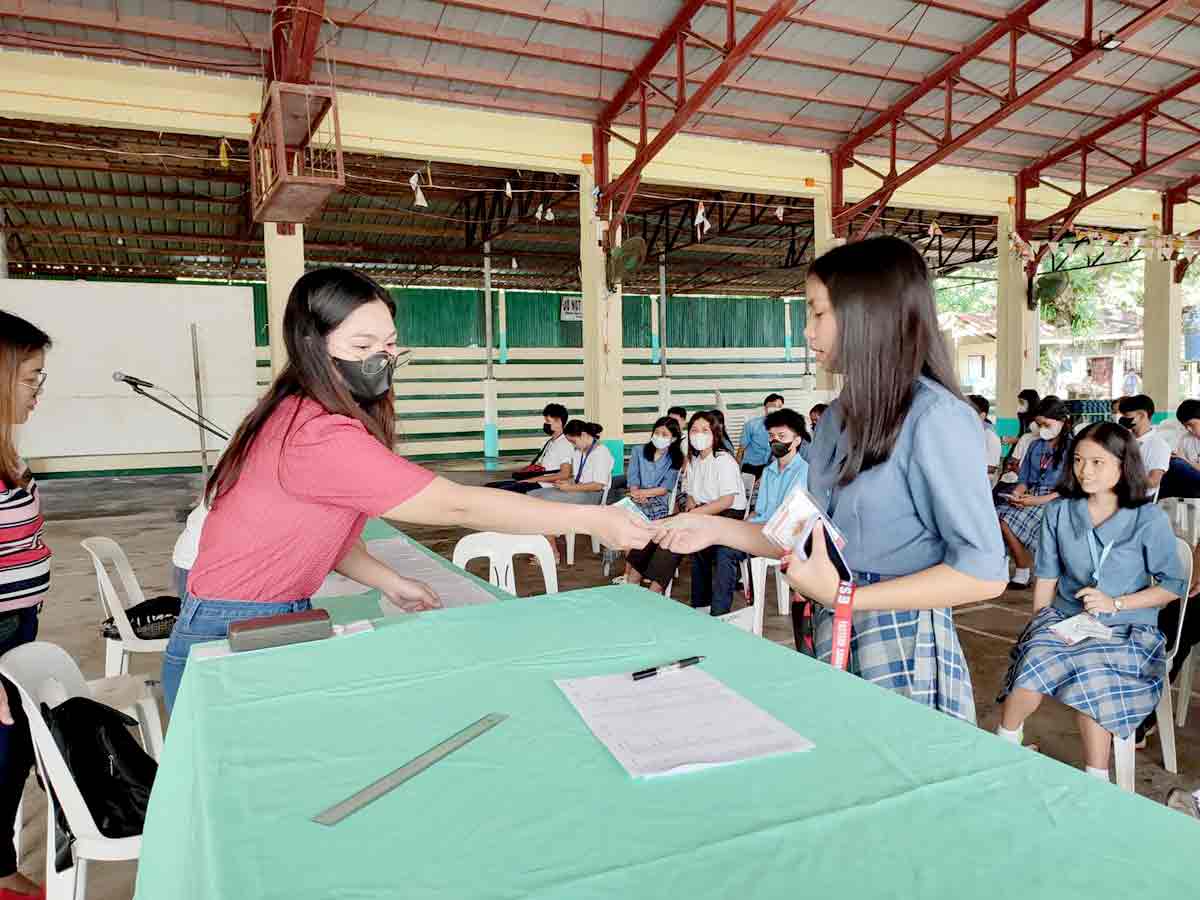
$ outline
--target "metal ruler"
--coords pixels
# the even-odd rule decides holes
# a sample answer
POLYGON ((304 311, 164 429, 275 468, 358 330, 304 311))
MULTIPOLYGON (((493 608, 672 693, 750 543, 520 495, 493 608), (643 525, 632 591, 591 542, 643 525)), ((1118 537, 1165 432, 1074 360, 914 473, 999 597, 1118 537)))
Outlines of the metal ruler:
POLYGON ((492 713, 481 718, 459 732, 441 742, 365 788, 313 817, 312 821, 327 826, 334 825, 378 799, 488 731, 508 718, 508 714, 492 713))

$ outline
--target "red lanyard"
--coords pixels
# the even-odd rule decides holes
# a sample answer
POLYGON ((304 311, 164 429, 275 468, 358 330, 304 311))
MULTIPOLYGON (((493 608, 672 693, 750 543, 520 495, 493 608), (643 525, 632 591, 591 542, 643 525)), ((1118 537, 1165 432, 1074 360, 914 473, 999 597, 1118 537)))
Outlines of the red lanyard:
POLYGON ((835 617, 833 626, 831 664, 834 668, 845 671, 848 666, 852 633, 852 615, 855 584, 849 581, 840 581, 835 606, 835 617))

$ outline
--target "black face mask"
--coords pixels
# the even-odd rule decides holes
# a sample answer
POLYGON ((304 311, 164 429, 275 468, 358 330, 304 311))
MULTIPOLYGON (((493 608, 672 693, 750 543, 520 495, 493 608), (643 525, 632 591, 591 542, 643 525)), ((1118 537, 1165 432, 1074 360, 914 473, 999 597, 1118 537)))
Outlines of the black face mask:
POLYGON ((386 395, 392 384, 395 364, 389 355, 381 352, 373 355, 362 361, 348 360, 332 357, 333 363, 344 380, 352 396, 361 403, 368 403, 376 401, 386 395), (372 373, 367 375, 364 371, 364 367, 372 373))
POLYGON ((553 434, 553 430, 549 424, 544 424, 543 429, 544 433, 549 436, 553 434))
POLYGON ((1130 417, 1123 416, 1118 419, 1118 424, 1130 431, 1132 431, 1134 426, 1134 420, 1130 417))
POLYGON ((790 442, 776 441, 771 441, 770 446, 773 457, 777 458, 782 458, 792 451, 792 446, 790 442))

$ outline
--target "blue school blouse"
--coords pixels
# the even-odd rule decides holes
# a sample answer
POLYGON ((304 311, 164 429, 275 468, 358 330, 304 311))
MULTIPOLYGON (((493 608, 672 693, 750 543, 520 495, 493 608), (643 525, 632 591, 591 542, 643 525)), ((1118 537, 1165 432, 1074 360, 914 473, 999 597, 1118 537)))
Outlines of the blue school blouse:
POLYGON ((847 454, 848 437, 843 430, 840 398, 822 416, 809 455, 808 487, 846 539, 845 559, 855 574, 870 573, 885 579, 909 575, 943 563, 965 574, 989 581, 1008 580, 1005 554, 986 471, 984 437, 976 410, 931 379, 920 377, 915 384, 912 401, 889 459, 863 472, 844 488, 837 485, 841 463, 847 454))
POLYGON ((1066 467, 1071 461, 1071 451, 1069 446, 1065 449, 1057 466, 1053 463, 1054 446, 1043 439, 1037 439, 1030 446, 1022 460, 1018 476, 1019 480, 1031 493, 1038 487, 1051 490, 1057 485, 1066 467))
POLYGON ((671 453, 665 452, 657 461, 645 460, 643 447, 637 447, 631 452, 627 474, 627 485, 631 488, 651 489, 656 488, 665 488, 669 494, 674 488, 680 471, 671 467, 671 453))
MULTIPOLYGON (((1094 585, 1110 597, 1129 595, 1149 587, 1153 581, 1178 596, 1183 596, 1188 586, 1184 580, 1184 566, 1177 550, 1176 539, 1166 513, 1155 505, 1148 504, 1132 509, 1120 509, 1097 527, 1093 527, 1085 499, 1057 499, 1045 507, 1034 575, 1040 579, 1058 579, 1053 607, 1069 617, 1084 611, 1083 604, 1074 597, 1081 588, 1094 585)), ((1102 614, 1099 618, 1103 624, 1132 624, 1157 625, 1158 607, 1102 614)))

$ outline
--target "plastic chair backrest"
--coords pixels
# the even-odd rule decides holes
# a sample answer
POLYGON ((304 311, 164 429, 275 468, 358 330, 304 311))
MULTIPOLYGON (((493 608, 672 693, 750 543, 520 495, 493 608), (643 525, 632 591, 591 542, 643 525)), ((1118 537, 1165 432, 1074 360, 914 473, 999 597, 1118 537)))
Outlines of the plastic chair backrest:
POLYGON ((125 553, 114 540, 104 537, 94 537, 83 540, 81 544, 92 559, 98 582, 101 600, 106 615, 112 618, 123 641, 132 643, 138 641, 126 614, 126 609, 144 601, 145 597, 125 553), (106 563, 111 563, 116 571, 126 596, 124 603, 108 573, 106 563))
POLYGON ((755 476, 749 473, 742 473, 741 475, 743 482, 746 500, 746 506, 744 511, 743 520, 748 520, 753 514, 753 507, 751 501, 753 495, 753 491, 757 480, 755 476))
POLYGON ((1167 656, 1168 670, 1178 650, 1182 636, 1183 627, 1188 605, 1188 593, 1190 589, 1193 565, 1193 551, 1188 542, 1177 537, 1176 540, 1177 548, 1184 570, 1184 578, 1186 587, 1183 596, 1179 599, 1180 607, 1177 628, 1177 633, 1167 656))
POLYGON ((467 563, 476 558, 487 558, 489 562, 489 582, 516 596, 514 557, 518 555, 531 555, 538 561, 548 595, 558 591, 557 571, 549 541, 542 535, 511 535, 493 532, 480 532, 470 534, 459 540, 454 549, 452 561, 455 566, 465 569, 467 563))
POLYGON ((91 696, 86 683, 76 663, 62 648, 47 642, 35 641, 15 648, 0 658, 0 671, 19 691, 29 725, 36 756, 43 776, 48 780, 76 838, 98 838, 102 837, 53 737, 39 710, 43 698, 55 699, 47 689, 53 681, 60 685, 67 697, 91 696))

